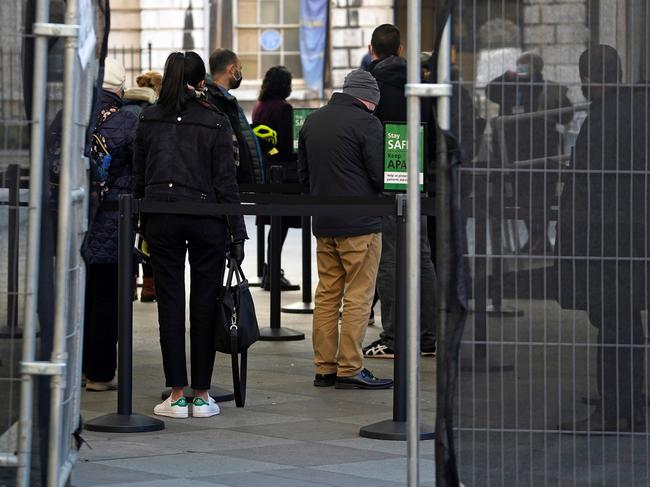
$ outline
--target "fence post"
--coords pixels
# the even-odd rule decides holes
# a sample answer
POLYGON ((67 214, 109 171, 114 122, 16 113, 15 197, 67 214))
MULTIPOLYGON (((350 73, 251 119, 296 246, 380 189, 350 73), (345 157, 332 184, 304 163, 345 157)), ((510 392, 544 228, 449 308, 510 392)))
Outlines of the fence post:
POLYGON ((301 229, 302 243, 301 247, 302 257, 302 301, 291 304, 282 308, 282 312, 286 313, 303 314, 313 314, 314 310, 314 306, 312 302, 311 273, 311 219, 309 216, 301 217, 301 229))
POLYGON ((164 422, 160 420, 146 416, 132 413, 132 366, 133 344, 132 340, 133 326, 133 291, 132 287, 133 265, 133 221, 132 196, 128 194, 122 194, 119 199, 118 250, 119 254, 118 261, 118 324, 119 328, 118 391, 118 403, 117 412, 96 418, 86 423, 84 428, 90 431, 122 433, 129 433, 158 431, 164 429, 164 422))
POLYGON ((5 182, 8 189, 8 236, 7 243, 8 247, 7 258, 8 271, 7 274, 7 293, 8 297, 7 310, 7 319, 5 327, 0 328, 0 338, 22 338, 22 331, 17 327, 18 307, 18 276, 20 233, 20 167, 16 164, 12 164, 7 167, 5 182))
MULTIPOLYGON (((392 419, 382 421, 361 428, 359 434, 362 437, 381 440, 394 440, 405 441, 407 437, 407 424, 406 353, 407 348, 406 337, 406 284, 406 222, 407 196, 399 193, 396 197, 396 280, 395 319, 394 323, 395 331, 394 384, 393 393, 393 415, 392 419)), ((435 438, 433 427, 425 424, 420 424, 420 440, 430 440, 435 438)))
POLYGON ((152 44, 150 41, 148 44, 148 70, 151 71, 152 69, 152 44))

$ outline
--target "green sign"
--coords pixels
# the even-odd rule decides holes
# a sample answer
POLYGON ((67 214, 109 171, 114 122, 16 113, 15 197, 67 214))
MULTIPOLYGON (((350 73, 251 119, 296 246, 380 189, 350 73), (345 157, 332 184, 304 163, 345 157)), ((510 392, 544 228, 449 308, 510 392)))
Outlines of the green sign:
POLYGON ((293 146, 294 152, 298 152, 299 142, 299 137, 300 131, 308 115, 312 114, 316 109, 314 108, 293 108, 293 146))
MULTIPOLYGON (((386 123, 384 127, 384 190, 391 190, 406 191, 407 187, 408 169, 408 126, 403 123, 386 123)), ((423 172, 424 152, 424 126, 421 126, 419 136, 420 151, 419 172, 419 182, 421 192, 424 188, 424 176, 423 172)))

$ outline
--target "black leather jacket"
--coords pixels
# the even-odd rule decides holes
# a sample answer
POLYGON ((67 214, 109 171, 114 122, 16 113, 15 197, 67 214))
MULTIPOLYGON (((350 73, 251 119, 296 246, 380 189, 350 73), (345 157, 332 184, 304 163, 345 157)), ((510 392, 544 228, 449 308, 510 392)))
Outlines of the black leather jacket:
MULTIPOLYGON (((171 201, 205 203, 240 203, 240 197, 236 178, 231 127, 227 118, 208 102, 188 97, 184 110, 176 115, 165 114, 158 105, 147 108, 141 113, 135 141, 134 156, 134 195, 150 201, 171 201)), ((228 216, 233 240, 238 241, 247 238, 243 216, 228 216)))

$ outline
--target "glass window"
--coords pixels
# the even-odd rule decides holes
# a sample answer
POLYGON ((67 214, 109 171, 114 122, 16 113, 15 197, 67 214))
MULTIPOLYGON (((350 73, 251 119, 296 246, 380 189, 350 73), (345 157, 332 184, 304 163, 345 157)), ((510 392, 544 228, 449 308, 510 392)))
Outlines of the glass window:
POLYGON ((285 56, 284 65, 291 73, 294 79, 302 79, 302 67, 300 58, 300 54, 289 54, 285 56))
POLYGON ((284 0, 284 5, 283 14, 284 12, 283 23, 286 24, 299 24, 300 0, 284 0))
POLYGON ((256 29, 240 29, 238 32, 238 51, 241 53, 253 53, 258 51, 259 41, 259 31, 256 29))
POLYGON ((258 9, 258 4, 257 0, 239 0, 238 19, 239 24, 248 24, 255 25, 258 21, 257 17, 258 9))
POLYGON ((281 4, 280 0, 260 0, 261 6, 260 4, 261 9, 260 24, 280 24, 281 22, 280 18, 281 4))
POLYGON ((277 66, 281 64, 281 56, 278 54, 263 54, 261 57, 262 61, 261 62, 261 69, 262 77, 268 69, 274 66, 277 66))
POLYGON ((261 80, 268 68, 277 65, 285 65, 292 73, 295 80, 302 79, 302 68, 300 58, 299 27, 300 17, 300 0, 236 0, 235 4, 237 24, 235 28, 235 49, 240 56, 245 72, 246 80, 256 79, 261 80), (278 31, 282 37, 282 42, 278 49, 266 50, 261 45, 261 33, 272 29, 278 31))
POLYGON ((258 55, 240 55, 239 58, 242 64, 242 68, 243 76, 247 78, 252 78, 254 79, 258 77, 258 55))
POLYGON ((295 28, 296 29, 284 29, 284 44, 283 49, 286 51, 293 51, 298 52, 300 51, 299 40, 299 29, 295 28))

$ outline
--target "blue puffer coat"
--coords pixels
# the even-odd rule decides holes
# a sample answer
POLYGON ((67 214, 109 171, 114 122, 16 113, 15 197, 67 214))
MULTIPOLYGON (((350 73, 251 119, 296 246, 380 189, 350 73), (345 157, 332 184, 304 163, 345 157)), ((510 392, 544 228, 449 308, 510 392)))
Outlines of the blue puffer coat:
MULTIPOLYGON (((133 145, 138 119, 134 113, 120 110, 112 115, 101 124, 97 132, 105 138, 108 151, 112 158, 108 172, 107 190, 102 202, 117 202, 119 194, 130 193, 132 184, 133 150, 133 145)), ((104 208, 100 205, 99 209, 90 225, 84 245, 84 257, 87 264, 116 264, 118 260, 118 215, 116 210, 104 208)), ((102 101, 102 109, 108 109, 113 106, 120 108, 124 102, 116 95, 104 90, 102 101)))

